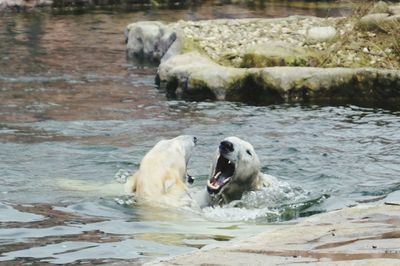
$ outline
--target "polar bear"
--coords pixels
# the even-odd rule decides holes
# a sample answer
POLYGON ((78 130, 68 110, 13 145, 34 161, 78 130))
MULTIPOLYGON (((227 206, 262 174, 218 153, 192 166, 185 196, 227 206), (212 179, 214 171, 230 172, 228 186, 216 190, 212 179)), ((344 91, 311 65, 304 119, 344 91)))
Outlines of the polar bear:
POLYGON ((186 182, 187 172, 187 165, 193 150, 197 142, 197 138, 189 135, 182 135, 172 139, 159 141, 144 157, 141 162, 138 171, 131 176, 127 181, 125 185, 126 192, 134 194, 137 200, 141 200, 150 203, 155 203, 163 205, 180 206, 188 205, 190 198, 187 192, 186 182))
POLYGON ((226 138, 221 142, 217 151, 216 156, 211 169, 211 174, 207 184, 207 189, 209 196, 209 204, 213 205, 217 204, 221 205, 232 201, 241 199, 243 193, 247 191, 259 190, 264 187, 268 187, 277 182, 276 178, 272 176, 264 174, 260 172, 260 162, 258 157, 251 144, 237 137, 232 136, 226 138))

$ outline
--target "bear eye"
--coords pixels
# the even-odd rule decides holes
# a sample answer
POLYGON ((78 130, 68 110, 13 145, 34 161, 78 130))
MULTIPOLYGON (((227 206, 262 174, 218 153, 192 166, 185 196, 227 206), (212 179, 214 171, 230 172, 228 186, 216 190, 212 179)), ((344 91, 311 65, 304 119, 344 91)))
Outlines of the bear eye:
POLYGON ((252 154, 250 150, 246 150, 247 154, 250 154, 248 155, 252 156, 252 154))

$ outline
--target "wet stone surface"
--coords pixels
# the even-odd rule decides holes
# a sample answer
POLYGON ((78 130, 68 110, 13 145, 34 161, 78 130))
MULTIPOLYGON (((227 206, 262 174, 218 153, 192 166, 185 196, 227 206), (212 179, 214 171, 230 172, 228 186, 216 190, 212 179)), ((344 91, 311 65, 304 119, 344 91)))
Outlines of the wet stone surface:
POLYGON ((191 254, 179 256, 170 260, 164 260, 160 262, 154 262, 146 265, 202 265, 206 264, 231 265, 240 265, 246 260, 253 265, 261 265, 265 260, 274 265, 283 263, 287 265, 295 265, 303 263, 315 263, 322 265, 395 265, 400 258, 400 248, 398 244, 400 236, 398 228, 400 224, 399 207, 381 205, 383 206, 368 208, 352 208, 316 216, 305 220, 296 225, 283 226, 279 229, 244 240, 235 242, 220 248, 214 248, 191 254), (225 260, 229 258, 229 263, 225 260))

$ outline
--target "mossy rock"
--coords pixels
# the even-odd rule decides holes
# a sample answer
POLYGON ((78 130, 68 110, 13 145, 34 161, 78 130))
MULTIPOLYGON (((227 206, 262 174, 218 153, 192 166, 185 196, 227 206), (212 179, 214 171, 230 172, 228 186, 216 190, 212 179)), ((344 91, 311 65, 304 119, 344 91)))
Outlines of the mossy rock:
POLYGON ((365 16, 364 16, 356 23, 356 27, 357 27, 362 30, 371 31, 380 31, 382 30, 382 26, 387 18, 389 17, 389 13, 375 13, 373 14, 369 14, 365 16))
POLYGON ((165 89, 168 97, 173 98, 199 101, 204 100, 223 100, 243 102, 256 105, 277 104, 285 102, 291 103, 354 104, 369 106, 397 106, 400 99, 400 72, 395 70, 384 70, 369 68, 326 68, 304 67, 272 67, 247 69, 222 66, 203 56, 198 53, 186 53, 171 58, 160 65, 158 72, 160 87, 165 89))
POLYGON ((368 12, 368 14, 385 13, 389 13, 389 4, 384 1, 377 1, 373 6, 368 12))
POLYGON ((284 66, 317 66, 320 62, 321 54, 315 50, 299 47, 295 47, 283 45, 270 45, 266 44, 256 46, 246 51, 242 57, 240 67, 245 68, 259 68, 263 67, 284 66))
POLYGON ((284 102, 282 95, 283 92, 279 86, 279 82, 277 82, 268 75, 266 75, 261 71, 255 70, 246 71, 243 75, 237 76, 227 89, 226 94, 226 100, 233 101, 237 101, 244 102, 250 104, 262 105, 273 104, 278 104, 284 102))

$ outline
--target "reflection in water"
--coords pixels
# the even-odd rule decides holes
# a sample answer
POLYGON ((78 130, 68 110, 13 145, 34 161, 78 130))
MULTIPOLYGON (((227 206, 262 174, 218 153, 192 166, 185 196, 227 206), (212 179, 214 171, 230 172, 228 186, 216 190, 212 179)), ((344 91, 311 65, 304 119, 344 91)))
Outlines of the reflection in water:
POLYGON ((323 16, 327 14, 340 15, 342 10, 330 2, 269 1, 260 6, 230 5, 202 5, 172 10, 119 10, 107 8, 77 14, 58 11, 54 13, 4 14, 0 17, 0 194, 0 261, 65 263, 81 261, 91 263, 141 263, 151 258, 175 254, 270 229, 274 222, 357 204, 378 201, 400 187, 394 178, 400 170, 399 112, 351 107, 292 106, 286 105, 258 107, 236 103, 168 101, 154 86, 155 67, 139 65, 126 59, 122 31, 127 24, 135 21, 160 19, 164 20, 221 18, 230 17, 274 17, 294 14, 323 16), (136 170, 143 155, 160 139, 174 137, 180 134, 193 134, 199 138, 198 146, 189 165, 190 174, 197 177, 196 182, 190 189, 194 191, 202 190, 208 175, 209 165, 220 140, 229 135, 236 135, 252 142, 261 160, 263 171, 288 183, 279 190, 250 193, 237 205, 199 211, 152 209, 126 202, 124 197, 104 193, 97 189, 113 182, 116 173, 136 170), (77 184, 91 184, 92 190, 68 189, 59 185, 59 180, 67 180, 77 184))

